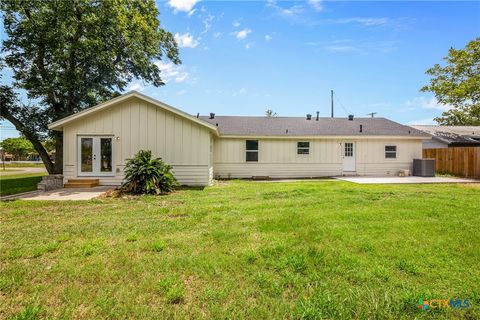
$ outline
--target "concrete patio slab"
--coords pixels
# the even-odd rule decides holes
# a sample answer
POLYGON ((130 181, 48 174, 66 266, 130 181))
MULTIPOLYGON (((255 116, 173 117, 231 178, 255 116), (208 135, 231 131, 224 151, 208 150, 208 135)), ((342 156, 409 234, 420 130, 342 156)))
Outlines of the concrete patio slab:
POLYGON ((336 177, 336 179, 355 183, 362 184, 421 184, 444 183, 480 183, 480 180, 460 178, 450 177, 421 177, 417 176, 401 177, 377 177, 355 176, 349 177, 336 177))
POLYGON ((8 199, 33 200, 52 200, 56 201, 75 200, 89 200, 97 197, 110 190, 112 190, 116 187, 110 186, 98 186, 91 188, 66 188, 44 192, 36 192, 18 196, 14 196, 8 199))

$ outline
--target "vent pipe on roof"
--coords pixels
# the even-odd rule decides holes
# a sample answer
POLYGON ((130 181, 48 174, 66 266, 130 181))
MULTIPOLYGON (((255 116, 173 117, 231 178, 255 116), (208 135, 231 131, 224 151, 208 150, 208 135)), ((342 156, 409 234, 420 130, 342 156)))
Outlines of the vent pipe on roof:
POLYGON ((353 121, 354 117, 354 115, 348 115, 348 119, 349 121, 353 121))
POLYGON ((199 118, 199 113, 197 113, 196 118, 199 118))
POLYGON ((214 119, 215 117, 215 113, 210 113, 210 119, 214 119))
POLYGON ((319 121, 319 113, 321 112, 317 111, 316 114, 317 114, 316 119, 316 121, 319 121))
POLYGON ((359 132, 362 133, 363 131, 363 125, 360 124, 360 128, 359 132))
POLYGON ((334 116, 334 102, 333 100, 334 96, 334 92, 335 91, 331 90, 331 118, 335 117, 334 116))
POLYGON ((311 120, 312 116, 311 114, 307 114, 306 117, 307 120, 311 120))

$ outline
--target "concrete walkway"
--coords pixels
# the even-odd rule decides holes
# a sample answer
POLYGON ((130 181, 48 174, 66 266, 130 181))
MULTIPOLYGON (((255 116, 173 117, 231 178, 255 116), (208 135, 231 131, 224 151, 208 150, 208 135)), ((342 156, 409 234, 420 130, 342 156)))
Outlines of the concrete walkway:
POLYGON ((350 177, 336 177, 336 179, 360 184, 421 184, 444 183, 480 183, 480 180, 460 178, 450 177, 420 177, 416 176, 402 177, 377 177, 355 176, 350 177))
POLYGON ((14 199, 27 200, 53 200, 57 201, 72 200, 89 200, 97 197, 109 190, 112 190, 116 187, 110 186, 99 186, 91 188, 66 188, 44 192, 39 191, 21 195, 9 197, 8 200, 14 199))

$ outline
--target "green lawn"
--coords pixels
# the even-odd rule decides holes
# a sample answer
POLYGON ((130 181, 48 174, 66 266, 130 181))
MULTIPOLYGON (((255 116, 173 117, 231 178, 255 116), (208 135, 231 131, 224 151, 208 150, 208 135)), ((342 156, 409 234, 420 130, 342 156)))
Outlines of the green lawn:
MULTIPOLYGON (((43 168, 45 164, 41 163, 12 163, 6 162, 5 165, 6 168, 23 168, 28 167, 39 168, 43 168)), ((3 168, 3 166, 4 165, 0 164, 0 168, 3 168)))
POLYGON ((41 180, 46 173, 30 173, 28 174, 16 174, 0 175, 0 196, 10 195, 24 192, 33 191, 37 189, 37 185, 41 180))
POLYGON ((95 319, 170 319, 174 318, 269 319, 347 319, 480 318, 480 185, 359 185, 338 181, 271 183, 232 181, 204 189, 187 189, 168 196, 93 200, 86 202, 38 202, 14 201, 0 203, 0 318, 19 317, 95 319), (423 312, 416 307, 419 299, 467 299, 472 307, 464 309, 431 309, 423 312))

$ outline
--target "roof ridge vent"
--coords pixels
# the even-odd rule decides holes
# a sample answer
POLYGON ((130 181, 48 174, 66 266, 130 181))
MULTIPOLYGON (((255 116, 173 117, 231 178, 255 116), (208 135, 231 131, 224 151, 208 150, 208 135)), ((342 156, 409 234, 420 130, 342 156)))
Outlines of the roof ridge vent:
POLYGON ((306 120, 311 120, 312 116, 311 114, 307 114, 306 116, 306 120))
POLYGON ((349 116, 348 114, 348 119, 349 121, 353 121, 354 119, 354 115, 350 114, 349 116))

